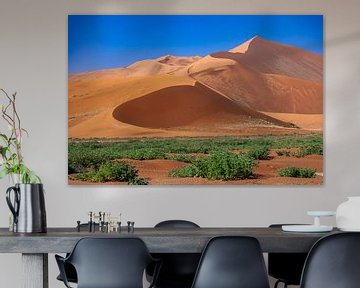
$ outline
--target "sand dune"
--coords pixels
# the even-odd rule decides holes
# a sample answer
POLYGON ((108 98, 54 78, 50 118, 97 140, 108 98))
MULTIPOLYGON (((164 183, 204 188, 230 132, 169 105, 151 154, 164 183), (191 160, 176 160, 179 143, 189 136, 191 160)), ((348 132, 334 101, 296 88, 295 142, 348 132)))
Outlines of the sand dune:
POLYGON ((277 125, 286 127, 290 127, 288 123, 280 121, 260 113, 239 105, 204 86, 198 83, 193 86, 189 85, 175 86, 165 88, 127 102, 120 105, 114 110, 113 114, 114 118, 122 122, 137 126, 151 128, 167 128, 191 125, 205 127, 203 126, 222 123, 227 125, 234 123, 240 124, 245 123, 255 126, 264 125, 277 125))
POLYGON ((198 81, 217 90, 236 102, 255 110, 279 113, 317 114, 322 113, 323 106, 322 73, 321 57, 313 53, 288 46, 274 43, 257 37, 227 52, 214 53, 201 59, 189 66, 189 75, 198 81))
POLYGON ((220 53, 215 53, 211 55, 216 58, 227 58, 231 57, 232 59, 250 67, 250 68, 262 73, 277 74, 311 81, 322 82, 322 70, 323 72, 322 56, 308 51, 291 46, 278 43, 266 40, 260 37, 255 37, 224 54, 220 53))
POLYGON ((201 57, 199 56, 183 57, 179 56, 167 55, 156 59, 159 63, 168 64, 166 65, 183 66, 187 66, 201 59, 201 57))
POLYGON ((187 71, 187 66, 197 61, 202 58, 199 56, 191 56, 193 57, 181 56, 166 55, 155 59, 147 59, 140 61, 138 61, 126 67, 115 68, 111 69, 105 69, 93 71, 85 72, 69 75, 69 78, 72 82, 85 80, 96 80, 100 78, 114 78, 135 77, 139 77, 159 75, 167 74, 176 75, 186 75, 187 71))
POLYGON ((182 57, 167 55, 154 59, 148 59, 136 62, 128 66, 69 75, 68 91, 69 95, 69 137, 153 137, 240 135, 251 135, 275 133, 305 133, 311 130, 322 130, 323 91, 322 86, 322 57, 304 50, 255 37, 229 51, 214 53, 204 57, 182 57), (292 123, 298 125, 302 129, 292 129, 292 123))

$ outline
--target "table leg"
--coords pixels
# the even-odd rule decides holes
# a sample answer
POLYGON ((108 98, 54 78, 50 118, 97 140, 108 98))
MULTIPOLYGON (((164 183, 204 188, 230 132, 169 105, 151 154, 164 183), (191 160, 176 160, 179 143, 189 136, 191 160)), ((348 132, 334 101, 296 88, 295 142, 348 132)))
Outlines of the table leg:
POLYGON ((22 262, 23 284, 22 288, 48 288, 48 254, 38 254, 22 253, 22 262))

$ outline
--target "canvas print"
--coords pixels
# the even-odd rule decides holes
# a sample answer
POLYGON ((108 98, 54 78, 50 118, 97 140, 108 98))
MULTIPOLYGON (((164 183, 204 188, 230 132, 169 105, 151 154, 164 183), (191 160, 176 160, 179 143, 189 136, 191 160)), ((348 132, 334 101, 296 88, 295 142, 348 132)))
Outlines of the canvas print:
POLYGON ((222 185, 323 185, 323 17, 319 15, 69 15, 68 20, 68 182, 72 185, 170 185, 216 184, 222 185))

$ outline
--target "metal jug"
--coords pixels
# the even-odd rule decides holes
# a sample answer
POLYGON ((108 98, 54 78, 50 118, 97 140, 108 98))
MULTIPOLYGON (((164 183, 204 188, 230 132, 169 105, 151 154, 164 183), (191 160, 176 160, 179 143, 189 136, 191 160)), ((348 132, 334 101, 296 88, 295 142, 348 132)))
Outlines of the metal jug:
POLYGON ((9 207, 13 215, 13 232, 30 233, 42 233, 47 232, 46 217, 45 204, 44 193, 42 184, 15 184, 15 186, 8 188, 6 192, 6 200, 9 207), (12 192, 15 194, 11 197, 12 192), (13 202, 12 204, 11 198, 13 198, 13 202))

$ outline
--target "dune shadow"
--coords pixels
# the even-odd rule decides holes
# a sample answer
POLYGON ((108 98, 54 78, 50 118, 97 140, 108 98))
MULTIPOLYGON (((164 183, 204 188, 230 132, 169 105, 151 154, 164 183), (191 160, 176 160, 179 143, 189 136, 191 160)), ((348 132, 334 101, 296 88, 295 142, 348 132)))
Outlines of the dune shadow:
MULTIPOLYGON (((208 118, 220 113, 223 115, 229 114, 242 117, 248 114, 240 109, 234 102, 222 96, 201 84, 196 83, 195 86, 187 85, 183 85, 167 87, 126 102, 115 108, 113 112, 113 116, 116 120, 133 125, 150 128, 168 128, 189 125, 201 119, 208 118)), ((220 116, 217 120, 221 121, 220 116)))

